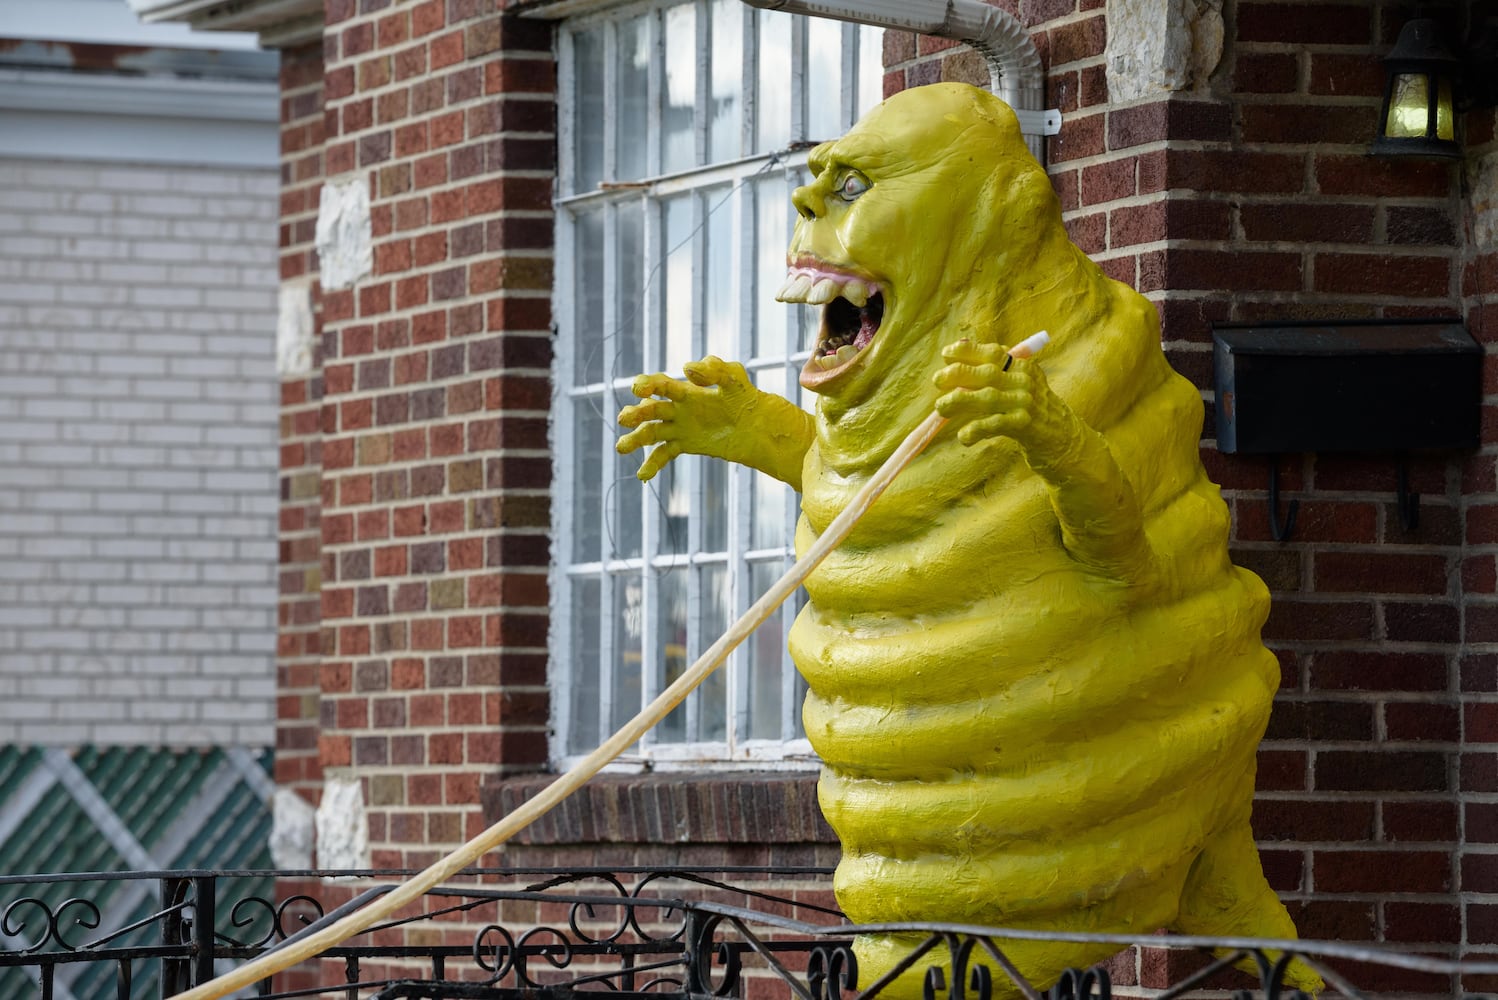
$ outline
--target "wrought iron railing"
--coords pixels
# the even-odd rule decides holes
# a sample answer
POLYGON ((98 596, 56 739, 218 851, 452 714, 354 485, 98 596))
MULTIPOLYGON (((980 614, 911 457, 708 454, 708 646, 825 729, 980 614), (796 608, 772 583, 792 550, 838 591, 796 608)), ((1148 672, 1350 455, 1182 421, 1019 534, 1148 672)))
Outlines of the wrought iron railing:
MULTIPOLYGON (((940 924, 849 926, 825 901, 830 878, 828 870, 760 868, 684 869, 476 870, 427 895, 422 906, 393 918, 296 970, 237 995, 267 998, 324 997, 402 1000, 461 998, 565 1000, 574 993, 595 991, 644 1000, 776 995, 799 1000, 852 1000, 879 996, 899 969, 877 981, 861 982, 850 942, 859 931, 903 932, 923 941, 905 966, 939 960, 923 979, 926 1000, 988 1000, 1002 996, 1080 1000, 1124 995, 1174 998, 1208 986, 1234 997, 1295 998, 1282 981, 1287 961, 1296 956, 1321 974, 1335 991, 1350 997, 1379 997, 1397 980, 1402 994, 1458 995, 1465 977, 1498 977, 1498 962, 1462 962, 1379 947, 1334 942, 1080 935, 940 924), (1007 960, 1003 942, 1021 939, 1073 940, 1208 954, 1164 988, 1115 987, 1105 967, 1069 971, 1056 983, 1027 983, 1007 960), (1229 970, 1246 959, 1258 976, 1229 970), (1410 990, 1410 975, 1425 985, 1410 990)), ((317 928, 390 889, 399 873, 186 871, 73 874, 0 878, 0 997, 51 1000, 138 1000, 170 996, 317 928), (341 906, 325 906, 308 888, 345 899, 341 906)))

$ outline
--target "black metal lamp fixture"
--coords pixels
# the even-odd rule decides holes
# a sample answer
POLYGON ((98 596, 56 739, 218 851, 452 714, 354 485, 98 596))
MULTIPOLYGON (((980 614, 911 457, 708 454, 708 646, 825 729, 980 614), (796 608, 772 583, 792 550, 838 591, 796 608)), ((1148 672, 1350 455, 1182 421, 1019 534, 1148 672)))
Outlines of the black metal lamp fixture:
POLYGON ((1498 71, 1498 5, 1480 2, 1473 11, 1468 41, 1458 56, 1450 46, 1445 25, 1433 17, 1418 17, 1404 24, 1394 47, 1383 60, 1386 78, 1378 135, 1369 151, 1374 155, 1437 158, 1459 158, 1463 153, 1456 139, 1455 121, 1457 110, 1493 106, 1498 71))

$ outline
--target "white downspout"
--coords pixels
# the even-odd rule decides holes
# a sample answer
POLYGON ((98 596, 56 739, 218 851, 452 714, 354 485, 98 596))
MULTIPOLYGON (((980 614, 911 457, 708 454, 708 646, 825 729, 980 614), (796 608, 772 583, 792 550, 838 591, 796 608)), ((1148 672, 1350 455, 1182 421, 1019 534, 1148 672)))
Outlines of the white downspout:
POLYGON ((1058 134, 1062 118, 1058 110, 1044 110, 1044 71, 1035 45, 1021 23, 1007 12, 977 0, 743 0, 750 6, 796 14, 824 17, 948 38, 966 43, 983 56, 989 67, 992 91, 1016 111, 1027 146, 1038 161, 1044 163, 1044 136, 1058 134))

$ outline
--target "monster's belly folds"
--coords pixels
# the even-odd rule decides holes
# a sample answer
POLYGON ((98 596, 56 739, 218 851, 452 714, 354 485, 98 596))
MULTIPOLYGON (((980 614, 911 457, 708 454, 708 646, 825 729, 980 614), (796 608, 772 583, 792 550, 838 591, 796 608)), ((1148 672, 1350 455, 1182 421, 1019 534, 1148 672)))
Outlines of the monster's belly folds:
POLYGON ((1088 908, 1108 910, 1137 887, 1149 919, 1170 919, 1180 881, 1205 839, 1226 823, 1246 821, 1256 744, 1263 732, 1278 666, 1258 640, 1266 602, 1256 579, 1224 563, 1212 586, 1183 593, 1113 585, 1078 571, 1033 503, 1025 513, 993 521, 994 529, 974 545, 970 510, 948 528, 938 516, 919 538, 845 549, 807 584, 811 599, 791 630, 791 654, 811 687, 803 712, 808 736, 824 763, 821 797, 824 813, 844 845, 837 881, 840 904, 855 921, 954 920, 1000 925, 1037 924, 1088 908))

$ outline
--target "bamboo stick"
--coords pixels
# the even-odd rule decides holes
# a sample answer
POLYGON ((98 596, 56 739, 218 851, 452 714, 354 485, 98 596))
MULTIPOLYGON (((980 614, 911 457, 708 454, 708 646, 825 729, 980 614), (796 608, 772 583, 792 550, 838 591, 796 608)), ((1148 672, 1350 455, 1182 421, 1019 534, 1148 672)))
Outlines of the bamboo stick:
MULTIPOLYGON (((933 411, 904 440, 798 560, 751 607, 672 684, 589 755, 511 813, 388 894, 328 926, 176 996, 174 1000, 213 1000, 312 958, 358 934, 476 862, 484 854, 507 841, 564 800, 669 714, 796 590, 847 535, 899 473, 929 445, 948 420, 933 411)), ((1049 339, 1043 331, 1012 347, 1010 358, 1025 358, 1039 351, 1049 339)))

